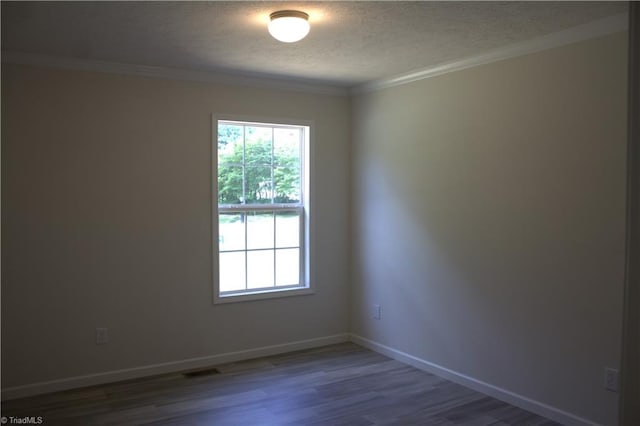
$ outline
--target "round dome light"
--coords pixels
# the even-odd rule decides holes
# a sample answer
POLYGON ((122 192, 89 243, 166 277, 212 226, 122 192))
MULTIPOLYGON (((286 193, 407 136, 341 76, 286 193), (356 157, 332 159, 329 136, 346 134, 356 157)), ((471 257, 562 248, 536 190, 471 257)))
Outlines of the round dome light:
POLYGON ((296 42, 304 38, 309 33, 310 27, 308 20, 308 14, 300 11, 286 10, 270 13, 270 22, 268 26, 269 33, 276 39, 282 42, 289 43, 296 42))

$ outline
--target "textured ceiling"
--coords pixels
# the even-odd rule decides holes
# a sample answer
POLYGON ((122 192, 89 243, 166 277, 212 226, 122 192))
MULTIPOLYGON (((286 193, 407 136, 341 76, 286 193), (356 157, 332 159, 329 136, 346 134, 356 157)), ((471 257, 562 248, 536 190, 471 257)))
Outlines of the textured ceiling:
POLYGON ((2 52, 17 52, 133 64, 179 68, 193 70, 276 77, 343 86, 351 86, 459 59, 624 12, 628 6, 622 2, 267 2, 2 2, 2 52), (311 32, 307 38, 295 44, 282 44, 271 38, 266 29, 269 13, 281 9, 300 9, 310 14, 311 32))

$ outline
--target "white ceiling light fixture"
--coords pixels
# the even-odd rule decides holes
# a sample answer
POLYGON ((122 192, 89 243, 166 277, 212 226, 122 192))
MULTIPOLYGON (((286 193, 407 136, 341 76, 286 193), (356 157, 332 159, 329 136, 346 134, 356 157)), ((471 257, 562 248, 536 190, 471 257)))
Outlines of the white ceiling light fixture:
POLYGON ((283 10, 281 11, 277 11, 270 14, 270 22, 268 26, 269 33, 276 39, 282 42, 289 43, 296 42, 304 38, 309 33, 310 27, 308 20, 309 16, 307 13, 293 10, 283 10))

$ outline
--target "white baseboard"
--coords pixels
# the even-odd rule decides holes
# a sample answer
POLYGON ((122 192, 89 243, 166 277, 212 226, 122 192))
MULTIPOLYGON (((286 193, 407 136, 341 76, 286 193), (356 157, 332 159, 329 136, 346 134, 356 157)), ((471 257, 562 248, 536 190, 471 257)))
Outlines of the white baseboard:
POLYGON ((454 371, 406 353, 355 334, 350 334, 350 340, 355 343, 391 358, 459 384, 526 410, 568 426, 601 426, 596 423, 559 409, 479 380, 454 371))
POLYGON ((1 400, 6 400, 83 387, 162 374, 200 368, 266 356, 345 342, 350 339, 347 333, 333 335, 275 345, 266 346, 245 350, 182 360, 105 372, 30 384, 2 389, 1 400))
POLYGON ((384 355, 467 387, 568 426, 599 426, 598 424, 570 413, 462 374, 355 334, 344 333, 329 336, 255 348, 251 349, 163 363, 48 381, 2 389, 1 400, 6 400, 120 381, 205 367, 283 353, 350 341, 384 355))

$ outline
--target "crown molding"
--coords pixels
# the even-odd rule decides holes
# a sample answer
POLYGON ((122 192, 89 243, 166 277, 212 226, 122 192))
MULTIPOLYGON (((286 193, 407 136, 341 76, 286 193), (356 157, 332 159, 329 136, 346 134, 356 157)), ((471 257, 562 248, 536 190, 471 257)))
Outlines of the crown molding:
POLYGON ((108 73, 197 82, 216 83, 254 87, 259 88, 285 90, 318 94, 338 96, 346 96, 350 93, 346 87, 310 83, 292 79, 284 79, 261 76, 235 74, 233 75, 222 72, 209 72, 176 68, 101 61, 7 51, 2 51, 2 64, 7 63, 48 67, 64 69, 101 72, 108 73))
POLYGON ((433 66, 383 79, 373 81, 351 88, 350 93, 354 95, 376 91, 417 81, 473 67, 529 54, 586 40, 628 30, 628 13, 622 13, 546 35, 492 50, 460 60, 443 63, 433 66))
POLYGON ((354 95, 376 91, 417 81, 473 67, 529 54, 623 31, 628 30, 628 13, 622 13, 526 41, 509 45, 456 61, 448 62, 383 79, 375 80, 349 88, 340 86, 305 82, 300 80, 276 78, 267 76, 232 74, 224 72, 210 72, 158 66, 151 66, 53 56, 7 51, 2 51, 2 63, 10 63, 68 69, 100 72, 177 80, 225 84, 338 96, 354 95))

